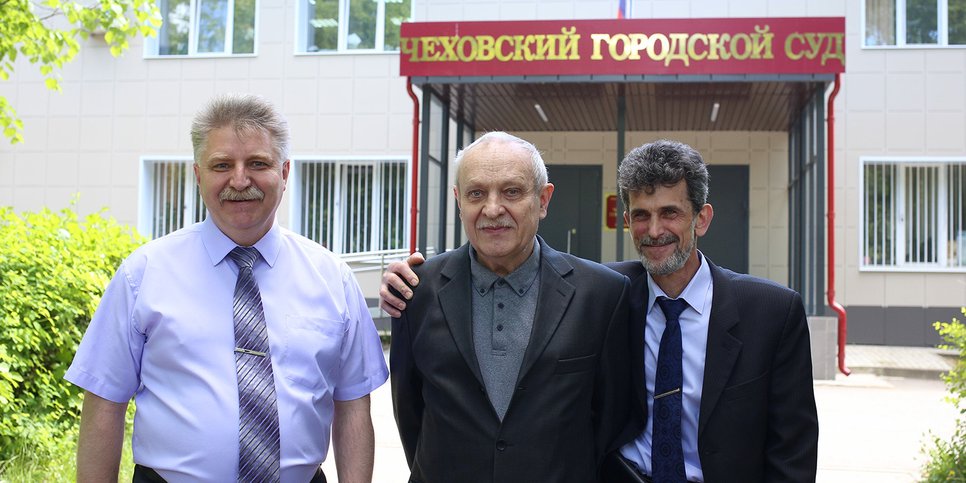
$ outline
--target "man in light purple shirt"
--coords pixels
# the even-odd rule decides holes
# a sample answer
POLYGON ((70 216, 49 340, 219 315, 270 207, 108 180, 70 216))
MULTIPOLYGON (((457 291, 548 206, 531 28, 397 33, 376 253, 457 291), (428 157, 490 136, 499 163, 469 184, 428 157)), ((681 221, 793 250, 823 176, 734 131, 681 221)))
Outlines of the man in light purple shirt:
POLYGON ((196 117, 192 126, 196 178, 210 218, 144 245, 125 260, 110 283, 65 378, 85 389, 78 453, 77 481, 117 481, 126 407, 133 396, 137 405, 133 443, 136 481, 238 481, 239 458, 239 402, 232 303, 238 269, 227 255, 235 246, 254 247, 259 255, 252 268, 263 304, 277 404, 279 431, 279 479, 283 482, 325 482, 319 465, 327 456, 330 428, 340 483, 371 481, 374 445, 368 394, 386 381, 388 374, 380 342, 361 292, 347 265, 322 246, 276 225, 275 216, 289 173, 287 124, 269 103, 255 96, 224 95, 215 99, 196 117))

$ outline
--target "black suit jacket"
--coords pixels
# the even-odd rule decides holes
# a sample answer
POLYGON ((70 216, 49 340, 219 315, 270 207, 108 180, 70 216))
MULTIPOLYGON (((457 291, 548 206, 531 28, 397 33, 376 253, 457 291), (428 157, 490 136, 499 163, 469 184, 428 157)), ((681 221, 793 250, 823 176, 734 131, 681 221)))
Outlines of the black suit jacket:
POLYGON ((410 481, 431 483, 466 482, 592 482, 603 454, 616 448, 616 438, 626 423, 630 410, 628 346, 628 279, 598 264, 555 251, 538 238, 541 245, 540 286, 532 332, 508 410, 501 423, 487 396, 474 350, 469 245, 434 257, 415 269, 421 281, 401 318, 393 319, 390 362, 394 412, 401 439, 412 474, 410 481))
MULTIPOLYGON (((698 451, 706 483, 737 482, 814 482, 816 477, 818 425, 814 394, 807 320, 800 294, 770 281, 720 268, 708 261, 714 283, 698 429, 698 451)), ((638 260, 607 265, 631 279, 631 362, 643 365, 644 322, 648 291, 646 272, 638 260)), ((644 430, 647 414, 643 369, 641 365, 632 371, 635 403, 630 423, 620 438, 621 444, 631 441, 644 430)))

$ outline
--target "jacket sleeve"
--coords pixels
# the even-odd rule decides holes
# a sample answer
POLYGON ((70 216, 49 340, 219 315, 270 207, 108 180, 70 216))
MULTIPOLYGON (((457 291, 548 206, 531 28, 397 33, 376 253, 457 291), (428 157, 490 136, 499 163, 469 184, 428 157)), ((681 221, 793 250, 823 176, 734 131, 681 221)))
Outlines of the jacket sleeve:
POLYGON ((772 377, 768 408, 768 429, 765 451, 764 482, 814 482, 816 478, 818 433, 818 421, 814 395, 808 326, 801 297, 795 292, 790 301, 771 371, 772 377))
POLYGON ((394 413, 401 441, 408 463, 411 469, 415 460, 415 454, 420 434, 424 404, 422 397, 422 377, 415 363, 412 347, 412 335, 408 312, 403 312, 400 318, 392 318, 392 332, 390 354, 390 372, 392 391, 392 398, 394 413))
POLYGON ((593 400, 593 412, 595 431, 596 462, 599 466, 605 454, 616 449, 617 440, 628 420, 632 401, 630 369, 633 365, 629 362, 628 329, 630 284, 627 277, 623 277, 622 292, 607 322, 607 330, 597 367, 596 382, 593 400))

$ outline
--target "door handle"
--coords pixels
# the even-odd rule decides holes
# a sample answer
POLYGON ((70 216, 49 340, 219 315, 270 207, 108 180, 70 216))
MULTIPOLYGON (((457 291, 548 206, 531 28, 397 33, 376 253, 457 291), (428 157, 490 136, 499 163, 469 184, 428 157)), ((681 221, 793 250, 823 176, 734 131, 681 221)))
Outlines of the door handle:
POLYGON ((571 247, 572 249, 572 240, 573 236, 577 233, 577 228, 573 228, 568 231, 567 238, 567 250, 566 250, 568 254, 572 254, 571 247))

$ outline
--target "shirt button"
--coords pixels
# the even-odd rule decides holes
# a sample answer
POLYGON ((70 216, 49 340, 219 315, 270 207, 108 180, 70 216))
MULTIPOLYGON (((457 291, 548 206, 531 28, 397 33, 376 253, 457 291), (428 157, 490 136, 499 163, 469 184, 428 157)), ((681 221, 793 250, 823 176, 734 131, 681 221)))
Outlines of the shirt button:
POLYGON ((480 290, 479 288, 479 292, 482 296, 482 294, 485 294, 486 290, 481 288, 480 290))
POLYGON ((502 303, 498 303, 498 307, 499 309, 503 309, 504 308, 504 304, 502 303))
POLYGON ((502 331, 503 329, 503 325, 501 324, 500 323, 497 327, 497 331, 502 331))
POLYGON ((520 295, 524 294, 525 290, 524 292, 524 289, 521 289, 518 291, 520 295))
POLYGON ((505 450, 507 446, 506 442, 502 440, 498 440, 496 444, 496 449, 501 452, 505 450))

